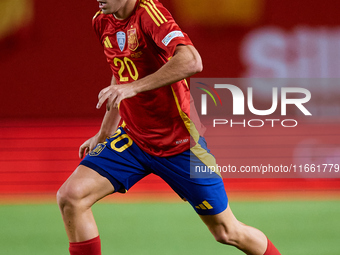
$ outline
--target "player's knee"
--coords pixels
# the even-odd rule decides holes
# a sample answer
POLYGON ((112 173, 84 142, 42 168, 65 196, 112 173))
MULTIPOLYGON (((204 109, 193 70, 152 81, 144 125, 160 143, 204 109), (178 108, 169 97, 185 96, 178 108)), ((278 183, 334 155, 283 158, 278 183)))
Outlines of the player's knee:
POLYGON ((229 235, 225 233, 221 233, 217 235, 214 235, 216 241, 223 244, 230 245, 234 245, 234 241, 232 237, 229 235))
POLYGON ((57 202, 59 207, 61 211, 62 212, 63 212, 65 207, 69 204, 70 204, 71 199, 70 201, 68 194, 63 186, 58 190, 57 195, 57 202))
POLYGON ((242 234, 238 230, 237 228, 227 228, 223 226, 220 229, 220 231, 213 233, 214 237, 216 241, 223 244, 230 245, 238 247, 238 245, 240 242, 242 238, 242 234))
POLYGON ((57 202, 62 213, 67 209, 70 209, 75 208, 80 206, 82 198, 84 197, 84 193, 82 189, 82 188, 77 185, 64 185, 58 190, 57 195, 57 202))

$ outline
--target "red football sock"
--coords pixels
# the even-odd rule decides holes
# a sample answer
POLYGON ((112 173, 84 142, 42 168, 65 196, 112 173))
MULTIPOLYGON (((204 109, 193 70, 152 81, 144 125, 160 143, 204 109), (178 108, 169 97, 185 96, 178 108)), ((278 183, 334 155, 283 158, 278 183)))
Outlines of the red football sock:
POLYGON ((277 249, 272 243, 269 239, 267 239, 268 241, 267 249, 265 253, 263 254, 266 255, 281 255, 279 251, 277 249))
POLYGON ((70 242, 69 250, 70 254, 71 255, 101 255, 101 245, 100 238, 98 235, 97 237, 86 241, 80 242, 70 242))

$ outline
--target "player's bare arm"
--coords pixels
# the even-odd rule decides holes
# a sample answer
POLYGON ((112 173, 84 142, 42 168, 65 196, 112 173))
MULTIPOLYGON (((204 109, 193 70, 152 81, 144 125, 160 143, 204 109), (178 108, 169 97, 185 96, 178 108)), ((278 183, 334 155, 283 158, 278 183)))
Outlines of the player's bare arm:
MULTIPOLYGON (((104 142, 106 138, 112 136, 117 128, 118 125, 120 120, 120 116, 117 108, 114 109, 106 112, 103 119, 99 132, 94 136, 89 139, 82 144, 79 149, 79 158, 82 158, 94 149, 98 143, 104 142)), ((115 85, 116 83, 114 76, 112 76, 111 85, 115 85)))
POLYGON ((176 47, 174 56, 162 67, 156 72, 141 79, 128 84, 120 85, 110 85, 99 92, 97 108, 99 109, 107 99, 107 108, 108 112, 112 108, 117 108, 120 102, 125 99, 132 97, 139 93, 169 85, 202 71, 202 63, 200 55, 194 47, 190 45, 180 45, 176 47))

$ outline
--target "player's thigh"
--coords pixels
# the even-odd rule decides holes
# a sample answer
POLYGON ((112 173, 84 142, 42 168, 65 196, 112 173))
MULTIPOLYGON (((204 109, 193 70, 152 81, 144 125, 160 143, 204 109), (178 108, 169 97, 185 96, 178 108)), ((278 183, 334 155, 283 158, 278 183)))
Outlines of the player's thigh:
POLYGON ((227 207, 228 199, 221 176, 215 172, 205 171, 201 173, 196 173, 196 169, 206 169, 210 166, 217 165, 214 157, 207 148, 204 138, 200 138, 198 144, 188 150, 174 156, 163 158, 155 158, 154 171, 158 175, 165 181, 166 181, 175 192, 188 201, 199 215, 215 215, 224 211, 227 207))
POLYGON ((102 198, 114 192, 114 188, 109 180, 98 173, 92 169, 87 167, 83 165, 79 165, 75 171, 71 175, 64 183, 59 190, 57 195, 59 204, 70 202, 68 203, 76 202, 81 200, 85 205, 91 205, 102 198))
POLYGON ((86 166, 92 169, 110 181, 116 192, 126 193, 133 185, 150 173, 150 169, 149 165, 151 164, 150 156, 141 150, 138 146, 126 133, 122 128, 119 128, 112 137, 106 139, 106 141, 97 145, 80 163, 80 165, 86 166))
POLYGON ((196 212, 200 215, 215 215, 221 213, 227 208, 228 198, 224 188, 223 180, 217 175, 210 178, 191 178, 190 171, 190 152, 185 152, 167 159, 158 159, 158 163, 155 173, 159 176, 181 197, 188 201, 196 212))

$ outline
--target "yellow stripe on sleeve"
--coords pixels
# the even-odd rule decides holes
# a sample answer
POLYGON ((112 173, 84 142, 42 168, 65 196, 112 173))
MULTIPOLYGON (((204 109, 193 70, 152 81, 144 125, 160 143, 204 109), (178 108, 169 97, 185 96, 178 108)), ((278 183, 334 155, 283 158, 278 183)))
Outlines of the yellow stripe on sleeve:
POLYGON ((148 13, 157 26, 159 26, 164 23, 168 22, 168 21, 157 7, 153 1, 154 0, 141 0, 140 6, 144 8, 148 13))
POLYGON ((164 22, 168 22, 168 21, 156 6, 153 1, 154 0, 150 0, 151 3, 156 11, 157 11, 164 21, 164 22))
POLYGON ((145 4, 140 3, 140 6, 146 10, 149 15, 158 27, 160 26, 159 22, 158 22, 149 9, 148 6, 144 5, 145 4))
POLYGON ((163 24, 164 22, 153 7, 149 2, 145 2, 145 4, 147 4, 150 8, 160 23, 163 24))

